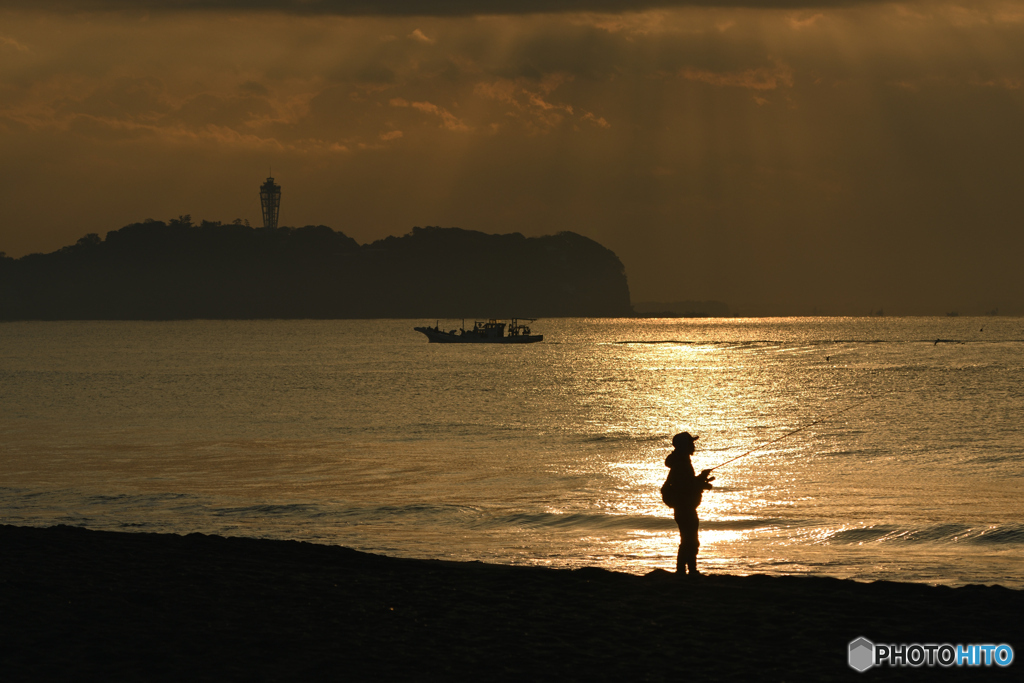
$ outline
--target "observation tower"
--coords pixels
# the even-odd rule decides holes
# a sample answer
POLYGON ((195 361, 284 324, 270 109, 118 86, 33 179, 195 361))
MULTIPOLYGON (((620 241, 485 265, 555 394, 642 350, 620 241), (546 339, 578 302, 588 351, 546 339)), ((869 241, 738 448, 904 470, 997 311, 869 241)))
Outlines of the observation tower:
POLYGON ((273 177, 268 177, 266 181, 260 188, 260 195, 263 217, 264 228, 277 229, 279 215, 281 194, 281 187, 275 183, 273 177))

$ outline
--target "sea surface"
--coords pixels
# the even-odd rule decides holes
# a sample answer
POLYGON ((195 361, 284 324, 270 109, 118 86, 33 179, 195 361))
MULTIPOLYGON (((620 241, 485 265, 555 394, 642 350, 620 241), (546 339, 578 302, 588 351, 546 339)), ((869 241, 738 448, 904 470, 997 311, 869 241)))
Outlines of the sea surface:
MULTIPOLYGON (((524 346, 430 344, 412 328, 435 320, 94 322, 0 323, 0 523, 35 526, 66 524, 106 530, 213 534, 303 540, 395 556, 565 567, 597 566, 632 573, 674 568, 679 532, 659 495, 672 434, 685 429, 700 436, 694 461, 697 470, 725 463, 701 508, 701 568, 710 573, 832 576, 956 585, 980 583, 1024 589, 1024 319, 995 317, 884 318, 671 319, 545 319, 532 324, 546 341, 524 346)), ((441 321, 442 328, 458 328, 462 320, 441 321)))

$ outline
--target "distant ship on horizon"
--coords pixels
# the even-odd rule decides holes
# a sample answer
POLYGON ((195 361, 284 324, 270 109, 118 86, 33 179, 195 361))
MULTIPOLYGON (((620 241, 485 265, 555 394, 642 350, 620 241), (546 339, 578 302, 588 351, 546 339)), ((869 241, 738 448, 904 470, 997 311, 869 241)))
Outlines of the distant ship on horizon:
POLYGON ((473 328, 469 330, 462 328, 458 330, 445 331, 439 328, 439 320, 434 327, 415 327, 414 330, 423 333, 431 343, 484 343, 517 344, 533 343, 543 341, 543 335, 532 334, 530 328, 519 321, 535 322, 535 319, 518 319, 512 318, 510 323, 502 322, 496 319, 490 319, 485 322, 476 321, 473 328))

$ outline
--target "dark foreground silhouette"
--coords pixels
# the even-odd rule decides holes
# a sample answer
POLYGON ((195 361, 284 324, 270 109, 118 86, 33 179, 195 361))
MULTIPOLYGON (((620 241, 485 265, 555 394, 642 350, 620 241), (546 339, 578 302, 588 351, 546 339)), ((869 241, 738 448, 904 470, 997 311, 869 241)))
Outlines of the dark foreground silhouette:
POLYGON ((695 451, 695 442, 700 436, 693 436, 687 431, 675 435, 672 440, 674 450, 666 457, 665 464, 671 470, 661 490, 663 502, 673 509, 673 516, 680 532, 680 543, 677 555, 676 574, 687 574, 692 577, 700 576, 697 566, 697 557, 700 545, 699 538, 699 519, 697 509, 701 503, 704 492, 713 489, 714 477, 709 476, 711 470, 705 469, 699 475, 695 473, 691 458, 695 451))
POLYGON ((269 229, 205 222, 195 226, 187 215, 169 222, 147 221, 107 233, 105 240, 93 233, 51 254, 32 254, 17 260, 0 256, 0 319, 61 319, 446 318, 487 318, 633 315, 623 264, 613 252, 594 241, 571 232, 529 239, 520 234, 492 235, 455 228, 414 228, 409 234, 364 245, 326 226, 269 229))
POLYGON ((706 576, 695 581, 677 581, 670 572, 658 571, 642 577, 596 569, 567 570, 390 558, 306 543, 216 537, 98 532, 66 527, 36 529, 2 526, 0 530, 0 667, 5 681, 90 680, 505 680, 509 681, 698 680, 906 680, 1012 680, 1021 667, 951 670, 885 669, 859 674, 847 665, 847 645, 861 635, 875 642, 967 643, 1024 643, 1024 593, 997 587, 947 588, 885 582, 866 584, 825 578, 706 576))

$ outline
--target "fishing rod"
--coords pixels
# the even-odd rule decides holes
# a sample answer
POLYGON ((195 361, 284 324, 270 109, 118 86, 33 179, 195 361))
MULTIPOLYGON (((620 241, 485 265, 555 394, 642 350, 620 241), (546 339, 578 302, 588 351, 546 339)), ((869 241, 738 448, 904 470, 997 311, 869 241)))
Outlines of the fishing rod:
POLYGON ((833 418, 849 410, 868 402, 871 398, 868 398, 825 416, 785 434, 773 440, 758 446, 742 454, 705 471, 710 472, 715 470, 739 459, 763 449, 784 439, 792 435, 807 429, 815 425, 833 418))

